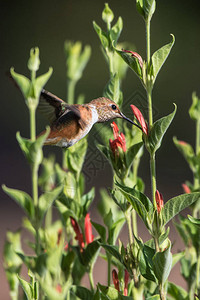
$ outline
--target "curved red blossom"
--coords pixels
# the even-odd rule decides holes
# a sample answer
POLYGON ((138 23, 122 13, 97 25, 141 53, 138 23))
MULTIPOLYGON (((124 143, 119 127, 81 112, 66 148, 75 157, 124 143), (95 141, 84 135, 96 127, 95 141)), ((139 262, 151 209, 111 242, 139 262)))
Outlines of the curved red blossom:
POLYGON ((123 152, 126 152, 127 148, 126 150, 126 142, 124 134, 122 133, 119 134, 119 129, 116 123, 114 121, 111 125, 113 129, 113 134, 115 139, 114 140, 110 139, 109 141, 110 147, 114 155, 117 153, 118 154, 120 153, 118 152, 117 151, 119 147, 122 148, 123 152))
POLYGON ((113 282, 115 289, 117 289, 120 293, 119 282, 118 275, 116 270, 114 270, 116 269, 112 270, 112 276, 113 282))
POLYGON ((90 221, 90 216, 88 212, 85 217, 85 235, 86 243, 89 244, 93 242, 94 238, 93 234, 92 233, 92 225, 90 221))
POLYGON ((143 68, 143 60, 141 56, 136 52, 130 51, 131 50, 126 50, 122 49, 122 51, 128 53, 133 54, 130 56, 137 58, 139 62, 141 68, 143 68))
POLYGON ((185 193, 191 193, 191 191, 189 187, 185 184, 183 182, 182 187, 185 193))
POLYGON ((80 231, 78 224, 74 218, 72 217, 70 217, 72 228, 73 226, 74 231, 76 234, 76 235, 75 239, 78 240, 79 245, 80 247, 80 251, 83 251, 84 246, 83 235, 80 231))
POLYGON ((158 192, 160 191, 156 190, 155 196, 156 200, 157 210, 159 214, 161 210, 164 206, 164 203, 162 194, 158 192))
POLYGON ((139 109, 134 105, 130 105, 134 114, 134 115, 140 124, 142 128, 142 130, 147 136, 148 134, 148 127, 146 121, 145 121, 143 116, 139 109))

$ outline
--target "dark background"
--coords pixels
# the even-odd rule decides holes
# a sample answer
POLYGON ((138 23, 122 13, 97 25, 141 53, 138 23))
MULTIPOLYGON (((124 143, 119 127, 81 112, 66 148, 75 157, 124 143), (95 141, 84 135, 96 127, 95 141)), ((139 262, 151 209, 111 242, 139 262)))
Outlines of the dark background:
MULTIPOLYGON (((0 136, 1 150, 1 183, 5 183, 7 186, 25 190, 30 193, 30 175, 29 168, 19 148, 15 138, 16 131, 20 131, 21 136, 29 137, 29 118, 27 108, 19 91, 14 87, 5 74, 13 65, 16 72, 28 75, 27 64, 30 48, 38 46, 40 50, 40 56, 41 62, 39 74, 46 72, 51 65, 54 70, 53 74, 45 88, 66 100, 65 65, 65 58, 63 46, 65 40, 81 41, 85 44, 90 44, 92 48, 92 56, 81 80, 77 86, 76 94, 85 93, 87 103, 92 99, 102 95, 102 91, 109 77, 108 71, 100 49, 100 43, 92 25, 94 19, 101 27, 105 26, 101 18, 101 14, 104 7, 104 1, 74 1, 70 0, 48 1, 17 1, 1 0, 0 19, 1 45, 0 73, 1 107, 0 114, 1 126, 0 136)), ((157 8, 151 23, 151 52, 153 52, 171 40, 170 33, 175 35, 176 41, 169 58, 159 74, 153 92, 155 120, 173 111, 174 101, 179 107, 175 118, 163 141, 163 147, 157 152, 157 167, 158 187, 166 200, 182 192, 181 183, 187 179, 193 180, 187 165, 173 144, 171 137, 175 136, 194 145, 195 135, 195 129, 194 122, 189 119, 188 110, 191 104, 191 95, 194 90, 200 95, 199 75, 200 57, 200 34, 199 1, 172 1, 157 1, 157 8)), ((138 53, 145 58, 145 35, 144 22, 136 11, 134 0, 110 0, 109 4, 115 15, 115 22, 120 15, 123 19, 124 26, 120 41, 128 41, 135 44, 138 53)), ((23 215, 20 208, 8 197, 1 190, 0 228, 0 243, 2 252, 5 235, 8 229, 15 230, 20 226, 23 215)), ((92 162, 86 163, 84 171, 88 176, 87 189, 94 185, 98 188, 111 186, 111 172, 107 163, 103 163, 95 173, 92 167, 92 162)), ((145 93, 139 81, 130 69, 123 86, 125 104, 129 101, 134 104, 134 99, 145 99, 145 93)), ((148 157, 146 153, 140 168, 140 173, 146 184, 146 192, 150 195, 148 157)), ((9 299, 7 283, 2 270, 0 274, 1 290, 1 299, 9 299)), ((45 127, 45 122, 39 115, 38 120, 38 132, 45 127)), ((55 153, 59 161, 61 157, 61 150, 56 148, 50 148, 50 151, 55 153)), ((172 277, 183 286, 184 282, 172 273, 172 277)), ((172 231, 171 240, 177 240, 176 232, 172 231)), ((178 239, 174 249, 180 248, 181 244, 178 239)), ((92 218, 97 216, 94 203, 92 218)), ((94 130, 90 135, 90 141, 94 136, 94 130)), ((140 233, 143 238, 142 227, 140 226, 140 233)), ((101 280, 97 273, 96 280, 101 280)))

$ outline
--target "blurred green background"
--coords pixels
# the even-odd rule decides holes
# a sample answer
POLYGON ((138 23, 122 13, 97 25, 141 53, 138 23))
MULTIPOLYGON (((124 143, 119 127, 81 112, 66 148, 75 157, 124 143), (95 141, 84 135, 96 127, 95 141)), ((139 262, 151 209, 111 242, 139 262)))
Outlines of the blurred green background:
MULTIPOLYGON (((12 65, 16 72, 28 75, 27 64, 30 48, 39 46, 41 63, 39 74, 46 72, 51 65, 54 71, 47 85, 46 89, 66 100, 65 57, 63 48, 65 40, 82 41, 83 45, 90 44, 92 48, 92 55, 82 79, 77 86, 76 94, 85 93, 87 103, 92 99, 101 96, 103 89, 109 78, 108 70, 100 49, 100 43, 92 25, 93 19, 102 27, 104 26, 101 16, 105 1, 40 0, 20 1, 1 0, 0 20, 1 36, 1 59, 0 63, 1 107, 0 113, 1 127, 0 137, 1 141, 1 182, 9 186, 30 191, 30 178, 29 169, 15 139, 16 132, 20 131, 22 136, 29 137, 29 119, 28 112, 21 94, 13 85, 6 75, 12 65)), ((194 123, 189 119, 188 110, 191 104, 191 95, 194 90, 200 97, 200 80, 199 76, 200 56, 200 4, 198 0, 184 1, 157 1, 157 8, 151 23, 151 49, 152 53, 171 40, 170 33, 175 34, 176 42, 168 59, 157 78, 153 94, 155 119, 172 112, 174 102, 179 106, 175 119, 163 141, 163 146, 157 153, 157 166, 158 188, 163 193, 165 200, 182 192, 181 183, 187 179, 192 180, 190 172, 185 162, 173 144, 171 137, 175 136, 194 145, 195 131, 194 123)), ((115 22, 120 15, 123 19, 124 27, 119 42, 128 41, 134 44, 141 56, 145 59, 145 37, 144 22, 136 11, 134 0, 109 0, 109 4, 115 15, 115 22)), ((1 251, 7 228, 13 230, 20 226, 22 214, 18 206, 1 191, 0 230, 1 244, 1 251)), ((138 79, 132 71, 128 70, 127 76, 123 86, 125 111, 130 118, 132 116, 128 104, 135 104, 139 101, 145 102, 145 93, 138 79)), ((108 163, 100 163, 98 170, 94 170, 94 161, 85 164, 85 172, 88 177, 87 184, 88 188, 95 184, 96 188, 109 186, 111 173, 108 163)), ((146 153, 140 167, 140 175, 145 181, 147 194, 150 194, 148 157, 146 153)), ((3 299, 8 299, 7 283, 1 271, 1 282, 5 289, 1 291, 3 299)), ((61 156, 61 149, 47 147, 46 152, 54 152, 59 160, 61 156)), ((38 115, 38 132, 43 129, 46 123, 42 117, 38 115)), ((95 136, 94 129, 90 135, 91 146, 95 136)), ((90 150, 96 155, 96 149, 92 146, 90 150)))

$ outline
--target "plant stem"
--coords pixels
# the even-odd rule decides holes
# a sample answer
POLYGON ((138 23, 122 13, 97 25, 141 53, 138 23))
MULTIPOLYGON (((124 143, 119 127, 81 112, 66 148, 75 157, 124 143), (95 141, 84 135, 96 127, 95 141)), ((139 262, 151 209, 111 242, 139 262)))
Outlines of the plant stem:
POLYGON ((160 294, 160 299, 162 300, 166 300, 165 292, 163 287, 164 286, 160 284, 159 286, 160 294))
POLYGON ((67 103, 71 105, 74 104, 74 99, 75 89, 76 81, 68 79, 67 84, 67 103))
POLYGON ((30 135, 31 141, 35 141, 36 139, 36 124, 35 120, 36 108, 35 106, 29 106, 30 122, 30 135))
POLYGON ((130 212, 126 212, 125 215, 126 220, 128 228, 129 236, 129 238, 130 248, 133 243, 132 227, 131 222, 131 214, 130 212))
POLYGON ((111 268, 111 256, 108 252, 107 255, 107 280, 108 284, 107 282, 108 286, 110 286, 110 282, 111 268))
POLYGON ((156 190, 156 168, 155 159, 155 155, 152 157, 150 157, 150 163, 151 179, 151 183, 152 193, 152 197, 153 201, 154 209, 157 209, 155 196, 156 190))
MULTIPOLYGON (((36 254, 39 255, 40 250, 39 233, 38 214, 38 166, 35 162, 32 167, 32 194, 35 210, 35 220, 36 240, 36 254)), ((29 106, 30 120, 30 133, 31 141, 34 142, 36 141, 36 106, 34 102, 33 104, 29 106)), ((31 79, 34 79, 34 76, 32 76, 33 78, 31 79)))
POLYGON ((92 292, 94 290, 94 286, 93 273, 93 268, 94 267, 90 266, 89 273, 89 279, 92 292))
MULTIPOLYGON (((200 255, 198 254, 197 259, 196 274, 196 293, 198 294, 199 293, 199 289, 200 275, 200 255)), ((196 252, 198 253, 198 251, 196 252)))

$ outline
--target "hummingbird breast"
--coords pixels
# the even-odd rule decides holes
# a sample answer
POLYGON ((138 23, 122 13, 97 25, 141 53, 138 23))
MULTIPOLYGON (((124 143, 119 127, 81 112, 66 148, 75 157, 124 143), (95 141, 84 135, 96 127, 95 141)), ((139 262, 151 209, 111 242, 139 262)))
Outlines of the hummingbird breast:
POLYGON ((63 116, 62 116, 52 124, 50 133, 46 141, 45 142, 46 145, 54 145, 67 148, 71 146, 87 135, 87 134, 91 129, 94 123, 95 123, 94 112, 86 105, 76 105, 76 109, 78 109, 80 113, 81 114, 76 114, 72 111, 69 110, 68 112, 63 114, 63 116))

